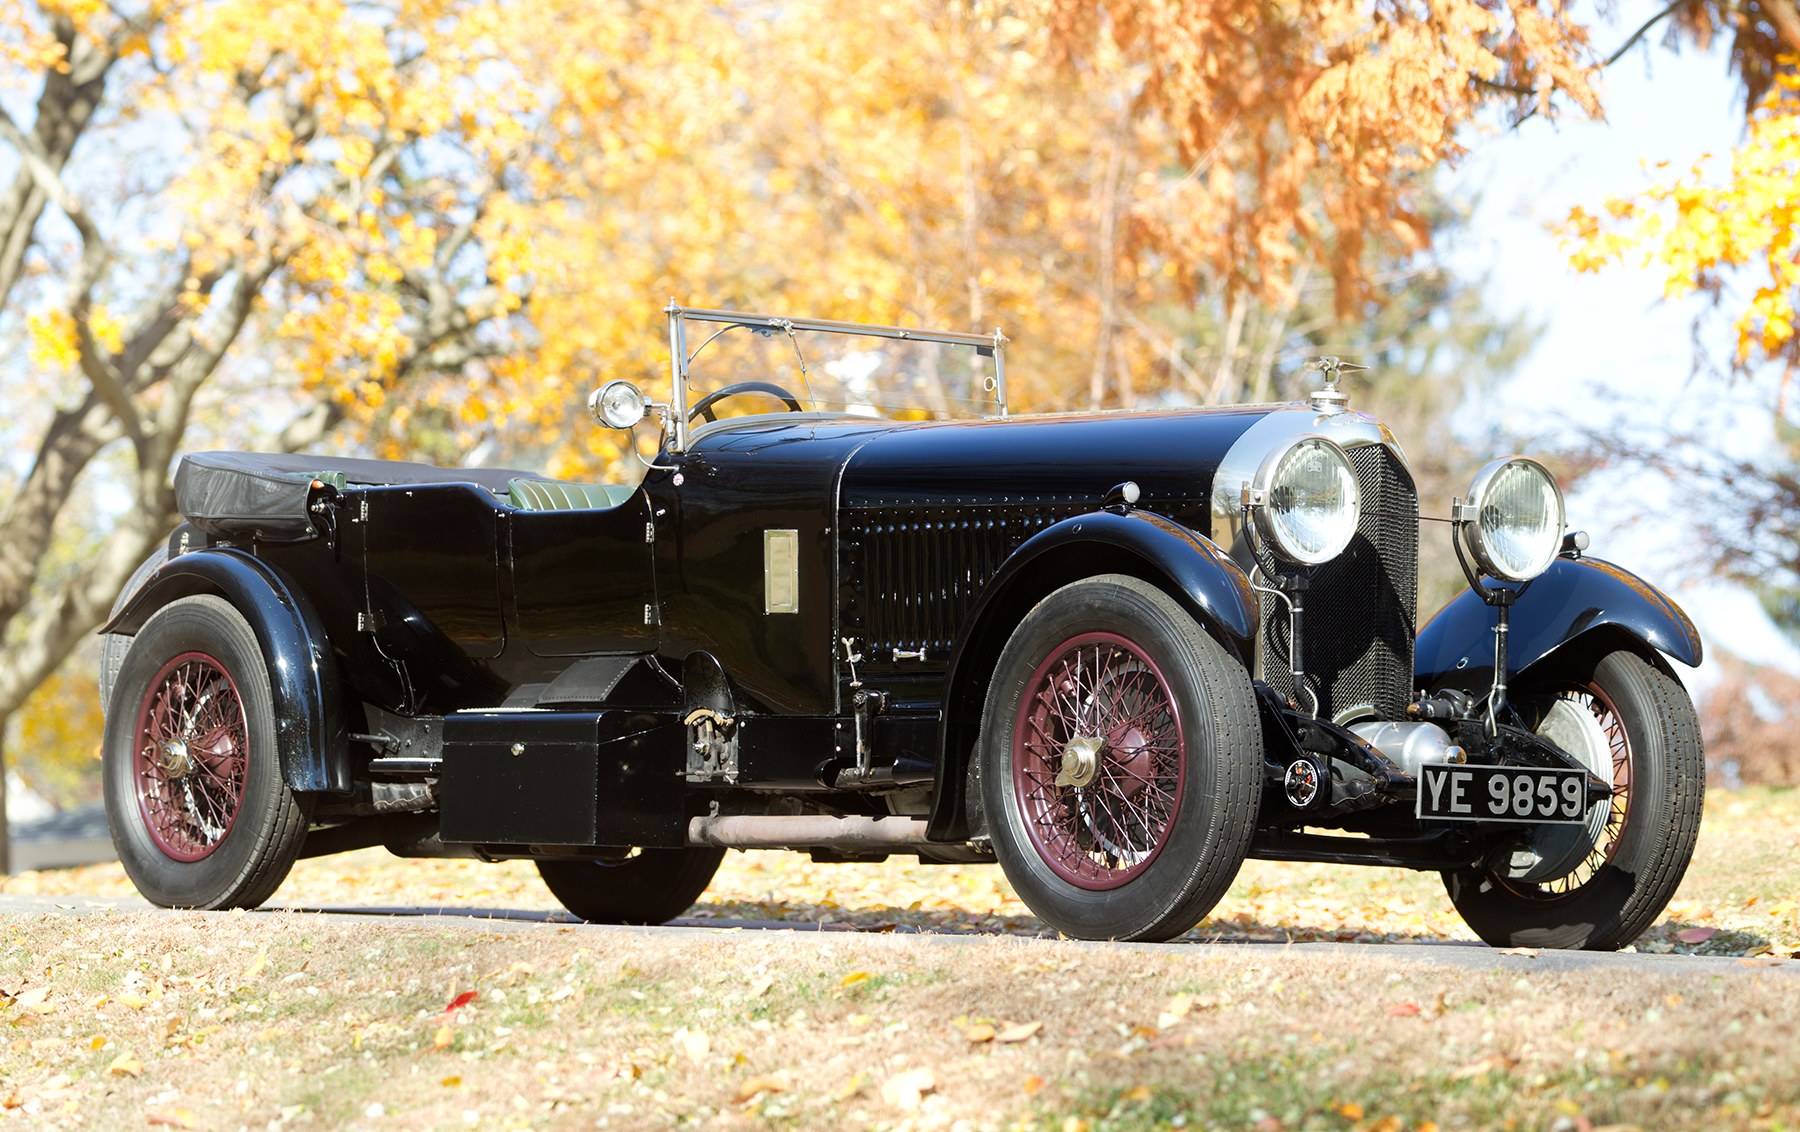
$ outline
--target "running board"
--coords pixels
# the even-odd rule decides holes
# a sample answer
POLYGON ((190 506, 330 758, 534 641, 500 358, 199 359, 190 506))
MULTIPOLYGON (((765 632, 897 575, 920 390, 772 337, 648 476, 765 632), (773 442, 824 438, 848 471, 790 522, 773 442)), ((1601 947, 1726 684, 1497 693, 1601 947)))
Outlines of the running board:
POLYGON ((809 815, 777 816, 745 815, 722 815, 690 819, 687 840, 689 845, 731 848, 795 848, 876 849, 926 845, 927 820, 903 817, 885 817, 809 815))

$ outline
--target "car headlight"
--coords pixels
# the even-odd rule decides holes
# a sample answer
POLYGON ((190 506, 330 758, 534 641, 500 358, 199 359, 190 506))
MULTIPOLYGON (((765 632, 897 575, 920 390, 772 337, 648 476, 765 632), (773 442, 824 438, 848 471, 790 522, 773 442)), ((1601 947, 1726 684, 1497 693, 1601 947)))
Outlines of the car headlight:
POLYGON ((632 427, 644 419, 649 406, 643 394, 632 382, 616 378, 592 393, 589 399, 589 412, 600 422, 614 428, 623 429, 632 427))
POLYGON ((1251 486, 1257 527, 1283 557, 1304 565, 1321 565, 1342 553, 1356 533, 1360 510, 1360 494, 1350 461, 1340 446, 1325 437, 1303 436, 1271 452, 1263 461, 1251 486))
POLYGON ((1526 582, 1547 570, 1560 551, 1565 522, 1564 502, 1554 477, 1541 464, 1524 457, 1511 457, 1488 462, 1474 477, 1460 517, 1464 541, 1484 572, 1503 581, 1526 582))

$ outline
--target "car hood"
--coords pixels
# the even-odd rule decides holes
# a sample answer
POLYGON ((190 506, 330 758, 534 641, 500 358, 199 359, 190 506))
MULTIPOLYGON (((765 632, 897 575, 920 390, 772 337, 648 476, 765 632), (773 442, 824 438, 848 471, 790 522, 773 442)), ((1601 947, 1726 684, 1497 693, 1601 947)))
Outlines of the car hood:
POLYGON ((1207 509, 1213 475, 1225 454, 1250 427, 1280 406, 1254 406, 1180 411, 1092 413, 932 423, 895 429, 870 438, 853 453, 844 469, 839 500, 841 507, 883 509, 944 505, 1058 504, 1097 508, 1108 489, 1129 480, 1140 486, 1139 506, 1171 514, 1207 509))

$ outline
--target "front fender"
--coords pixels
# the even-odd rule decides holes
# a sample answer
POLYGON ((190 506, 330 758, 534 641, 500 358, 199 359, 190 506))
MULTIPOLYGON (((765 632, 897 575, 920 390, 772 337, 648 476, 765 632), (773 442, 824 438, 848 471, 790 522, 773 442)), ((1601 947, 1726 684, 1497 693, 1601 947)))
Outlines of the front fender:
POLYGON ((1097 574, 1126 573, 1163 586, 1240 661, 1248 665, 1253 654, 1257 601, 1243 570, 1211 541, 1163 516, 1146 511, 1100 512, 1079 515, 1052 525, 1021 544, 996 572, 960 633, 948 670, 929 837, 933 840, 957 840, 969 834, 965 803, 966 773, 980 725, 987 687, 1001 650, 1029 608, 1058 587, 1097 574))
POLYGON ((343 793, 351 789, 347 737, 328 639, 314 607, 270 565, 241 550, 222 548, 184 553, 161 566, 101 632, 135 634, 157 610, 180 598, 205 593, 225 598, 248 620, 261 647, 273 699, 277 748, 284 779, 295 791, 343 793))
MULTIPOLYGON (((1244 571, 1210 540, 1163 516, 1146 511, 1088 513, 1058 522, 1025 541, 1007 558, 988 585, 970 620, 971 625, 983 628, 988 610, 1003 599, 1018 579, 1033 572, 1035 566, 1053 555, 1087 545, 1114 555, 1123 552, 1161 573, 1191 614, 1242 658, 1250 657, 1256 622, 1256 598, 1244 571)), ((1103 565, 1086 573, 1109 572, 1103 565)), ((956 677, 956 663, 952 661, 951 679, 956 677)), ((965 644, 975 633, 964 633, 965 644)))
MULTIPOLYGON (((1702 662, 1703 650, 1699 634, 1685 613, 1659 589, 1628 571, 1601 559, 1560 559, 1530 584, 1512 607, 1508 651, 1508 680, 1596 634, 1621 634, 1693 667, 1702 662)), ((1429 692, 1452 688, 1483 693, 1492 683, 1495 609, 1467 590, 1434 615, 1416 637, 1416 687, 1429 692)))

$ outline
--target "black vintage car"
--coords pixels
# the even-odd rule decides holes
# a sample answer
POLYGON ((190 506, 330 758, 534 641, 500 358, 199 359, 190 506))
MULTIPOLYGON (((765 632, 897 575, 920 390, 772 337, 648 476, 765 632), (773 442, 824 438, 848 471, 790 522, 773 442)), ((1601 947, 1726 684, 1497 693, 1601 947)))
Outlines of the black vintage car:
POLYGON ((1472 929, 1493 945, 1618 948, 1649 926, 1676 890, 1695 844, 1704 787, 1695 712, 1669 661, 1698 664, 1702 646, 1688 618, 1650 583, 1584 553, 1552 476, 1521 456, 1488 463, 1461 499, 1426 502, 1433 552, 1459 557, 1469 588, 1416 630, 1421 505, 1399 443, 1379 421, 1348 407, 1336 359, 1319 359, 1321 387, 1303 404, 1009 417, 1002 338, 669 307, 672 401, 649 404, 634 384, 613 380, 589 400, 596 418, 620 430, 660 421, 660 442, 637 484, 570 483, 512 471, 250 453, 189 454, 175 474, 184 525, 131 582, 104 631, 105 797, 119 855, 144 896, 163 906, 254 906, 274 892, 296 857, 382 844, 398 855, 533 859, 558 900, 589 921, 658 922, 677 916, 703 892, 727 848, 781 847, 846 861, 909 853, 931 862, 998 862, 1029 907, 1055 929, 1081 938, 1168 939, 1191 929, 1223 895, 1246 856, 1437 870, 1472 929))

